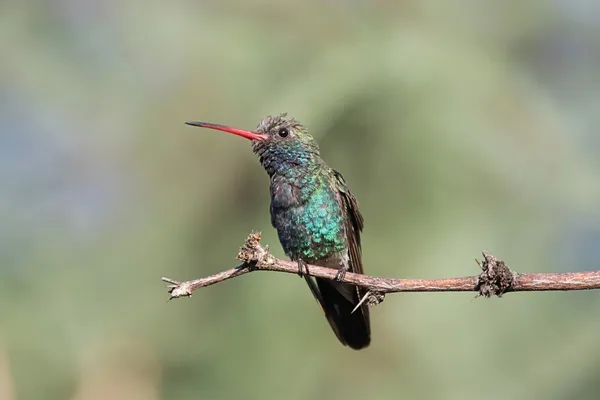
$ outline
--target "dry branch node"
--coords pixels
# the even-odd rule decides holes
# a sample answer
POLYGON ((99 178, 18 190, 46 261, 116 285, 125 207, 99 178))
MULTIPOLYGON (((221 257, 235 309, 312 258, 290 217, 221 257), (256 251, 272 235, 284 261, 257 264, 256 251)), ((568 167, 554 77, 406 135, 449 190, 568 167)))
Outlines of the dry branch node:
POLYGON ((368 290, 363 296, 358 303, 354 308, 351 313, 354 313, 362 304, 366 302, 369 307, 373 307, 383 302, 386 293, 368 290))
POLYGON ((252 231, 246 239, 244 244, 240 249, 236 258, 244 263, 251 269, 262 266, 271 264, 275 261, 268 251, 268 246, 263 247, 259 244, 262 237, 261 232, 252 231))
POLYGON ((168 283, 167 288, 170 295, 169 300, 180 297, 191 297, 193 289, 192 290, 190 286, 189 281, 185 282, 181 282, 173 280, 169 278, 163 277, 162 280, 163 282, 168 283))
POLYGON ((368 303, 369 307, 373 307, 383 302, 385 297, 385 293, 383 292, 371 292, 367 300, 367 305, 368 303))
POLYGON ((514 280, 514 274, 503 261, 484 251, 482 254, 484 258, 482 262, 477 261, 483 271, 479 276, 475 289, 478 291, 480 296, 488 297, 495 296, 501 297, 505 293, 511 290, 514 280))

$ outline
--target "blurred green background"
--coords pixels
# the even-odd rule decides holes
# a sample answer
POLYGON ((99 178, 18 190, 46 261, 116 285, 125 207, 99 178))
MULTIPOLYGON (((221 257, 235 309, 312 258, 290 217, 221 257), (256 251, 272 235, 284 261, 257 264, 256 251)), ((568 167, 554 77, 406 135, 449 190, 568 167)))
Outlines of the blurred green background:
POLYGON ((318 139, 324 159, 343 174, 358 199, 366 222, 363 253, 367 273, 395 277, 446 277, 478 274, 474 259, 485 249, 503 259, 518 272, 594 270, 600 263, 600 140, 596 130, 600 122, 600 4, 589 1, 436 1, 432 0, 376 1, 119 1, 35 0, 0 4, 0 185, 0 399, 449 399, 598 399, 600 395, 600 298, 597 292, 509 294, 502 299, 474 299, 472 294, 394 294, 372 311, 372 346, 358 353, 339 344, 303 281, 287 274, 255 273, 195 292, 194 298, 169 302, 160 276, 189 280, 235 266, 235 255, 250 230, 260 230, 276 256, 284 257, 268 216, 268 179, 245 140, 225 134, 185 127, 185 120, 204 120, 253 129, 265 115, 286 111, 304 123, 318 139))

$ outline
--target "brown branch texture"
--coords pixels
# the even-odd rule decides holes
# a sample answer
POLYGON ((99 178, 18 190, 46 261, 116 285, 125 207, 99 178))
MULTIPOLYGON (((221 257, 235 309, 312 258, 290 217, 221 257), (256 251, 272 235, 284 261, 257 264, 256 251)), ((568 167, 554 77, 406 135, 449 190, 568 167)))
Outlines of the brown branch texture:
MULTIPOLYGON (((367 301, 371 305, 379 304, 387 293, 406 292, 475 292, 484 297, 499 296, 509 292, 536 291, 563 291, 600 289, 600 270, 569 273, 536 273, 520 274, 509 269, 505 262, 483 251, 483 260, 477 262, 483 271, 477 276, 435 279, 402 279, 371 276, 347 272, 340 281, 367 288, 369 293, 360 301, 367 301)), ((237 257, 243 264, 207 277, 181 282, 163 277, 162 280, 168 284, 171 299, 180 297, 191 296, 192 292, 199 288, 212 285, 254 271, 272 271, 298 274, 297 263, 276 258, 270 254, 267 247, 260 244, 261 236, 260 232, 253 232, 247 238, 237 257)), ((336 280, 337 270, 320 266, 308 265, 306 273, 311 276, 336 280)))

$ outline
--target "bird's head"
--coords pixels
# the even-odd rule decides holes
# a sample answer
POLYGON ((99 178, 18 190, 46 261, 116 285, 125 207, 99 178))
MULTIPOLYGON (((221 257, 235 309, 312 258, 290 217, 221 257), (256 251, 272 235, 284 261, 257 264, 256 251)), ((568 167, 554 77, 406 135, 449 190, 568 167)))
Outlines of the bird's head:
POLYGON ((187 125, 202 127, 231 133, 243 137, 252 141, 253 150, 259 157, 261 163, 269 175, 285 172, 285 168, 306 167, 313 165, 320 159, 319 148, 317 142, 308 132, 306 128, 295 119, 287 117, 287 113, 274 116, 267 116, 259 123, 255 131, 250 131, 218 124, 203 122, 186 122, 187 125))

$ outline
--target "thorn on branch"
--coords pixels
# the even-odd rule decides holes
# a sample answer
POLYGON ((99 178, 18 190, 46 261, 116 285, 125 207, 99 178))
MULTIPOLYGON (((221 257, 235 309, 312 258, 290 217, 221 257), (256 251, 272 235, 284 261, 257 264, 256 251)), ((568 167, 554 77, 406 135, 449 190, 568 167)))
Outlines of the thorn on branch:
POLYGON ((496 296, 500 297, 505 293, 511 290, 514 282, 514 274, 503 261, 484 251, 482 254, 484 258, 482 262, 476 261, 480 266, 483 272, 479 275, 477 284, 475 288, 480 294, 477 295, 487 297, 496 296))
POLYGON ((366 302, 369 307, 373 307, 383 302, 385 295, 383 292, 369 291, 367 291, 358 303, 350 313, 354 313, 366 300, 366 302))
POLYGON ((367 305, 368 303, 369 307, 373 307, 383 302, 385 297, 385 293, 383 292, 372 292, 367 300, 367 305))

